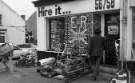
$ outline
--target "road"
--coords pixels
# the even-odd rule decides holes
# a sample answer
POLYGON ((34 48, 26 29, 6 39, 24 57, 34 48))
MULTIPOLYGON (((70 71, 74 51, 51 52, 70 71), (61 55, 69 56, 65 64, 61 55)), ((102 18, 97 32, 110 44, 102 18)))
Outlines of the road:
MULTIPOLYGON (((36 68, 15 68, 14 71, 0 71, 0 83, 63 83, 65 82, 61 80, 57 80, 52 78, 48 78, 42 77, 36 72, 36 68)), ((93 81, 90 79, 90 75, 86 75, 88 76, 85 76, 71 82, 72 83, 107 83, 107 81, 106 81, 100 77, 99 78, 97 81, 93 81)), ((0 70, 4 70, 2 67, 0 70)))

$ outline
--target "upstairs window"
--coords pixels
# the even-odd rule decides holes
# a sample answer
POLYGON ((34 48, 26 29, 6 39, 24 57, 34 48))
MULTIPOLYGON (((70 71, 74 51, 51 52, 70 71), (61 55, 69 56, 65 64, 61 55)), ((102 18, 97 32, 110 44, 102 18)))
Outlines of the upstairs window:
POLYGON ((0 29, 0 43, 4 43, 5 41, 6 36, 7 32, 7 29, 0 29))
POLYGON ((0 13, 0 25, 2 25, 2 15, 0 13))

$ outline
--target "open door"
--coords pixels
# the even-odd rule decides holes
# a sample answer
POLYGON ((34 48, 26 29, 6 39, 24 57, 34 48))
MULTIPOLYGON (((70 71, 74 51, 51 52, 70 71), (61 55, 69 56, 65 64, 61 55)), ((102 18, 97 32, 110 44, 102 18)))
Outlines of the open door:
POLYGON ((105 60, 105 64, 112 65, 117 65, 118 61, 119 54, 117 50, 119 49, 116 49, 116 43, 119 44, 119 41, 116 40, 119 40, 120 36, 120 22, 119 18, 120 20, 119 15, 121 14, 117 13, 112 13, 110 14, 106 14, 105 17, 105 30, 106 44, 106 50, 105 55, 106 53, 105 60))

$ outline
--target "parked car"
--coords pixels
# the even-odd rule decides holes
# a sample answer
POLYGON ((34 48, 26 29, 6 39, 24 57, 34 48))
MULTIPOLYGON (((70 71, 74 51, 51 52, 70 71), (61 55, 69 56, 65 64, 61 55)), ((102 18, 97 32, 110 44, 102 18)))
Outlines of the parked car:
POLYGON ((5 45, 7 43, 0 43, 0 47, 5 45))
POLYGON ((20 45, 14 46, 13 55, 12 59, 21 59, 19 58, 23 55, 29 55, 27 54, 31 55, 36 56, 36 47, 32 47, 34 46, 31 44, 22 44, 20 45))
POLYGON ((3 44, 5 43, 0 43, 0 46, 3 44))

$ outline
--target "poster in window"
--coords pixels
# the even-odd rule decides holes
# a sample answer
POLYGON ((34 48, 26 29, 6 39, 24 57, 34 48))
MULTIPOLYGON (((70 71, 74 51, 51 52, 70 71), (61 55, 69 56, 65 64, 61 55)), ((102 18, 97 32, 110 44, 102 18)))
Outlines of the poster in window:
POLYGON ((82 14, 70 16, 67 18, 67 27, 66 32, 67 32, 69 33, 64 34, 68 36, 66 39, 68 45, 67 46, 68 49, 72 49, 69 51, 67 51, 71 54, 76 55, 80 54, 78 55, 86 55, 87 51, 88 41, 89 37, 92 36, 93 30, 92 24, 93 20, 93 14, 91 13, 85 13, 87 14, 82 14))
POLYGON ((108 34, 111 35, 117 35, 119 33, 119 29, 117 25, 109 25, 108 28, 108 34))

